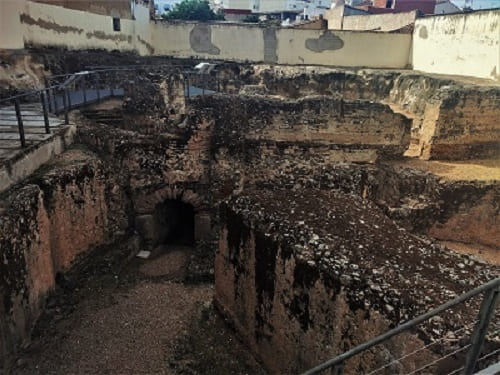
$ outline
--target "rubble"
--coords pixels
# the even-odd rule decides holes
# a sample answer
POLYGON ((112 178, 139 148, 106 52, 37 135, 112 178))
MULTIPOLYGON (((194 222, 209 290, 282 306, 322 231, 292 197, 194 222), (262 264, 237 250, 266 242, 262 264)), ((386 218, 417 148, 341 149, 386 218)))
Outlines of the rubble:
MULTIPOLYGON (((53 165, 23 185, 7 192, 0 208, 0 242, 4 253, 3 277, 0 291, 8 302, 4 311, 8 327, 23 327, 23 332, 8 333, 17 347, 26 339, 48 296, 58 283, 72 289, 74 284, 67 272, 101 245, 132 234, 137 243, 126 257, 152 250, 163 247, 168 227, 160 208, 168 201, 180 202, 191 210, 196 244, 192 253, 182 259, 188 283, 216 282, 216 307, 228 317, 247 345, 273 372, 296 373, 438 305, 498 275, 499 268, 474 257, 457 254, 428 236, 446 240, 454 236, 467 243, 496 246, 499 190, 498 181, 450 181, 420 170, 397 166, 393 160, 403 161, 406 150, 417 147, 422 157, 451 157, 456 132, 461 158, 490 153, 488 124, 498 102, 498 88, 479 87, 437 77, 391 71, 345 70, 314 67, 288 67, 221 63, 215 66, 223 93, 185 99, 181 83, 185 76, 171 60, 166 66, 138 69, 124 80, 126 98, 111 108, 93 106, 72 115, 78 124, 77 145, 91 151, 92 158, 53 165), (422 120, 433 113, 441 133, 424 139, 422 120), (16 303, 31 315, 21 325, 14 321, 16 303), (478 134, 465 138, 463 125, 473 119, 478 125, 478 134), (54 272, 48 273, 41 259, 58 259, 54 272), (455 111, 464 113, 455 124, 455 111)), ((472 301, 443 319, 436 319, 409 334, 352 364, 360 373, 386 358, 394 358, 443 335, 453 337, 457 328, 468 326, 477 309, 477 301, 472 301)), ((55 54, 49 64, 54 73, 79 56, 69 50, 67 58, 55 54)), ((411 371, 418 363, 435 357, 429 350, 410 365, 398 362, 398 371, 411 371)), ((96 57, 90 52, 71 64, 77 68, 96 57)), ((141 59, 121 56, 113 64, 141 59)), ((114 60, 107 56, 102 63, 114 60)))

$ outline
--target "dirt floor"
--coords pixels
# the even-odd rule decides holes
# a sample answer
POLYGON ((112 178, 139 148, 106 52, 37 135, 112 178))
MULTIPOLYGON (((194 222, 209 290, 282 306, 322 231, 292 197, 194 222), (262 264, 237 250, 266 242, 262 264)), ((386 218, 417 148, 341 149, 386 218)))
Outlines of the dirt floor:
POLYGON ((451 180, 482 181, 500 180, 500 159, 469 160, 461 161, 430 161, 413 158, 407 158, 401 161, 395 161, 389 164, 391 165, 417 169, 423 171, 432 173, 442 178, 451 180))
POLYGON ((24 354, 17 362, 14 374, 21 375, 48 374, 259 374, 265 373, 212 306, 213 283, 185 283, 186 271, 192 258, 192 248, 168 245, 165 252, 147 260, 133 258, 124 266, 120 264, 120 253, 99 257, 73 280, 71 276, 59 281, 60 289, 48 305, 47 313, 41 320, 35 332, 33 341, 24 354))
POLYGON ((491 264, 500 265, 500 249, 483 246, 479 244, 465 244, 460 242, 452 241, 439 241, 444 245, 449 248, 459 253, 473 255, 491 264))

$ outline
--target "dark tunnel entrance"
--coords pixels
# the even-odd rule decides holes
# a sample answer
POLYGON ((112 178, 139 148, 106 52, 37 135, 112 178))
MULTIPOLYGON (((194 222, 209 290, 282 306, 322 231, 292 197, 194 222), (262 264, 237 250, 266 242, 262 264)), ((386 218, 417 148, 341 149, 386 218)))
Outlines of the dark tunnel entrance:
POLYGON ((164 244, 171 244, 192 246, 194 243, 194 210, 193 206, 178 199, 169 199, 157 205, 155 211, 155 215, 159 231, 160 237, 158 242, 164 244))

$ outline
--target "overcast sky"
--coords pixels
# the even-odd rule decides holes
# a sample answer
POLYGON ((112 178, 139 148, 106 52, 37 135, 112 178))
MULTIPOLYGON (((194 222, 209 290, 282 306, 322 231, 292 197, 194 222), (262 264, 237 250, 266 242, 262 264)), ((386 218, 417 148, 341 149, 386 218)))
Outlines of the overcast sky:
MULTIPOLYGON (((472 0, 473 8, 477 9, 500 8, 500 0, 472 0)), ((451 0, 458 6, 463 7, 465 0, 451 0)))

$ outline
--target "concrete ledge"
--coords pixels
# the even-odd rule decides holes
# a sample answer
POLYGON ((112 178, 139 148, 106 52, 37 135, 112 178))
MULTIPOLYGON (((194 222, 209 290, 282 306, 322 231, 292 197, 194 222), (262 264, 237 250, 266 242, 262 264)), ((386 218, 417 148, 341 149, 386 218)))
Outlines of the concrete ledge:
POLYGON ((13 151, 12 158, 7 159, 0 162, 0 193, 13 185, 20 182, 31 174, 54 156, 63 152, 69 145, 73 143, 76 132, 76 125, 69 125, 63 127, 52 135, 52 136, 44 141, 31 146, 27 148, 13 151))

